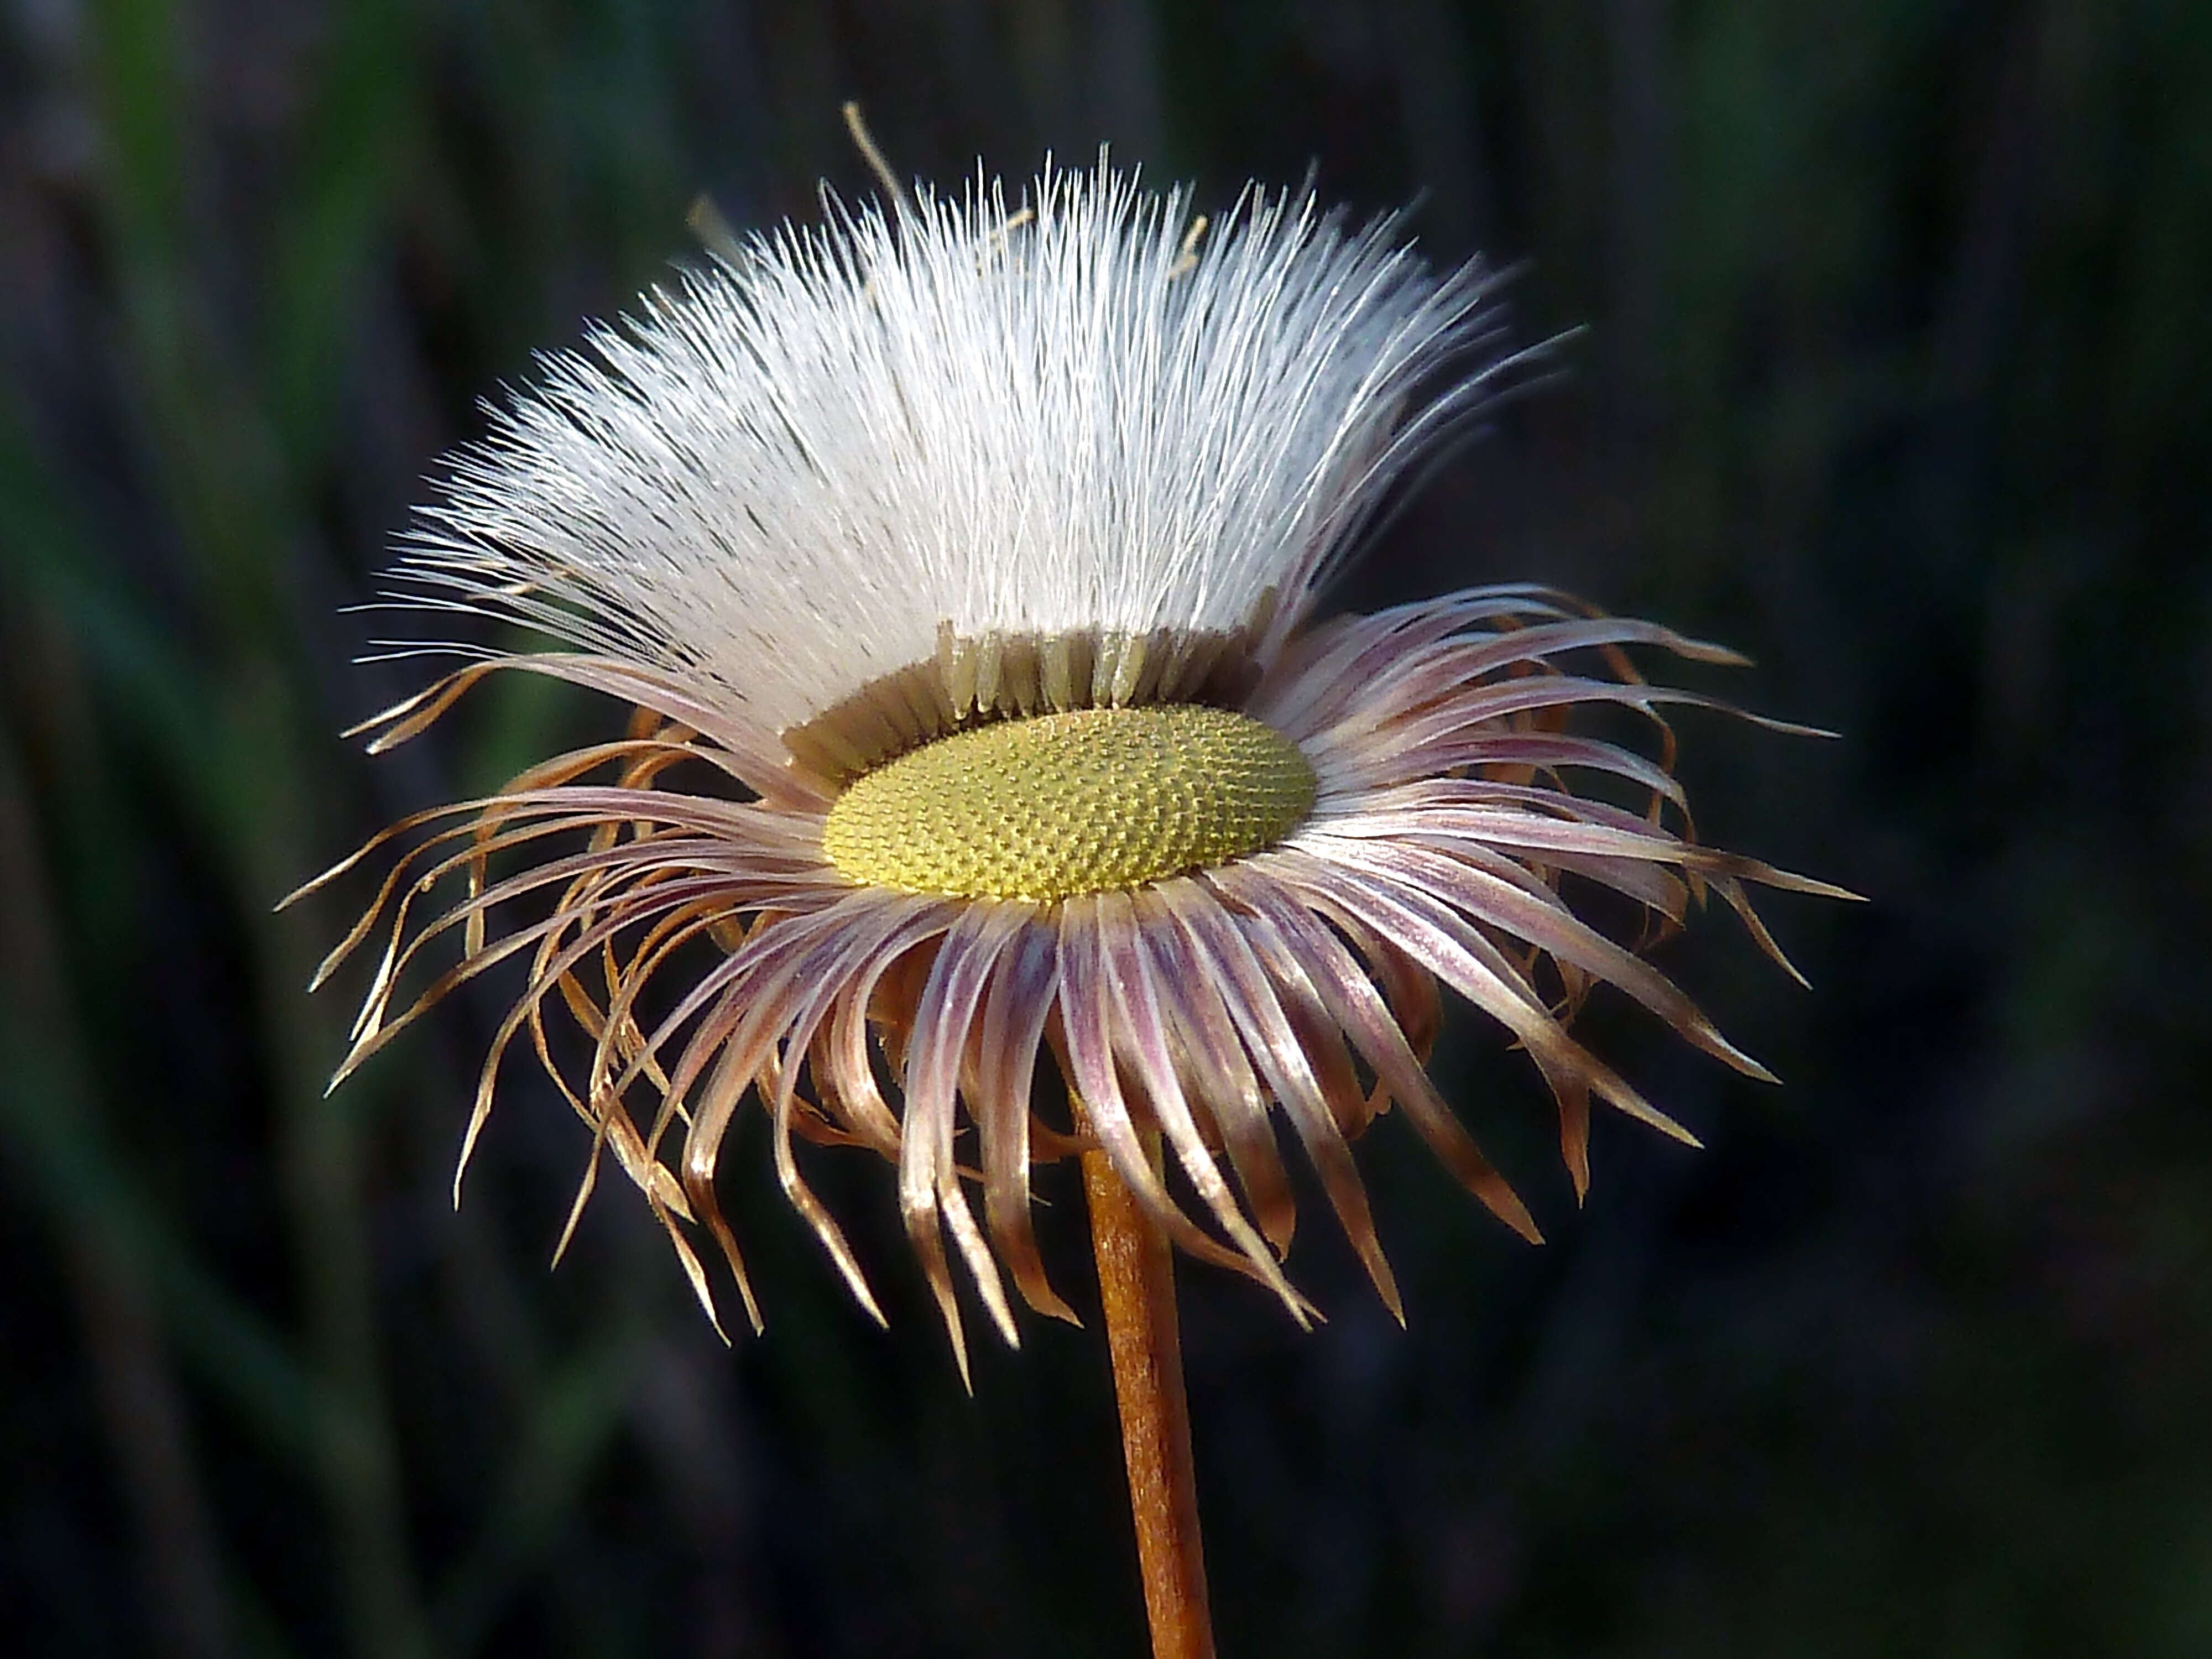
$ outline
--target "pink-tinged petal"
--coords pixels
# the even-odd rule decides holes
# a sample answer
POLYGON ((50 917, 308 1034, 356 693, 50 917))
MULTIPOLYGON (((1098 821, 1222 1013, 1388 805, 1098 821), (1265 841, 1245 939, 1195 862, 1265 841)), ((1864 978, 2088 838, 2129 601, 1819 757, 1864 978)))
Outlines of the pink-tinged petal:
MULTIPOLYGON (((711 1059, 715 1065, 686 1136, 682 1182, 690 1216, 706 1227, 723 1252, 757 1332, 762 1325, 759 1310, 738 1246, 712 1190, 714 1167, 727 1122, 763 1055, 771 1050, 799 978, 790 971, 792 957, 806 940, 794 927, 780 957, 762 951, 753 961, 762 969, 753 982, 726 993, 708 1019, 717 1030, 716 1041, 695 1045, 672 1082, 642 1150, 645 1158, 657 1162, 657 1144, 700 1071, 711 1059)), ((686 1246, 678 1251, 702 1295, 704 1280, 686 1246)), ((619 1095, 631 1073, 612 1088, 611 1110, 618 1111, 619 1095)), ((654 1208, 672 1236, 678 1237, 662 1206, 656 1199, 654 1208)))
MULTIPOLYGON (((1424 1065, 1440 1024, 1441 1007, 1437 977, 1410 962, 1385 939, 1340 908, 1328 918, 1332 927, 1350 940, 1357 954, 1382 984, 1386 1000, 1416 1056, 1424 1065), (1403 1010, 1409 1004, 1416 1006, 1418 1018, 1411 1020, 1403 1010)), ((1577 1076, 1547 1072, 1547 1076, 1559 1106, 1563 1159, 1571 1176, 1578 1202, 1586 1195, 1589 1181, 1588 1146, 1589 1115, 1588 1085, 1577 1076)))
POLYGON ((940 1220, 950 1228, 1000 1334, 1010 1347, 1018 1347, 1019 1335, 994 1266, 959 1184, 954 1151, 957 1081, 961 1060, 989 975, 1000 953, 1035 912, 1030 904, 977 902, 964 906, 938 952, 917 1006, 905 1072, 905 1110, 898 1178, 900 1207, 908 1237, 921 1256, 965 1381, 968 1367, 958 1310, 945 1260, 940 1220))
MULTIPOLYGON (((1352 703, 1333 725, 1298 738, 1302 748, 1319 757, 1332 757, 1340 751, 1437 767, 1448 743, 1468 732, 1491 731, 1509 719, 1598 703, 1620 704, 1646 711, 1662 694, 1644 684, 1626 684, 1561 673, 1519 676, 1499 682, 1455 689, 1412 711, 1352 703)), ((1693 694, 1680 693, 1680 699, 1697 702, 1693 694)))
MULTIPOLYGON (((744 1272, 735 1241, 714 1198, 714 1184, 720 1149, 731 1118, 746 1091, 772 1059, 826 979, 849 973, 866 955, 857 950, 853 929, 867 926, 872 912, 901 908, 899 902, 879 893, 861 892, 836 911, 786 920, 757 932, 732 957, 744 959, 746 972, 726 984, 673 1071, 647 1146, 654 1145, 708 1064, 714 1068, 704 1092, 692 1107, 682 1156, 684 1185, 696 1215, 707 1225, 740 1278, 744 1272)), ((835 1224, 816 1230, 863 1306, 880 1320, 882 1316, 835 1224)), ((894 934, 949 923, 941 908, 901 921, 894 934)), ((795 1182, 795 1165, 779 1171, 795 1182)))
POLYGON ((1417 652, 1476 623, 1560 618, 1567 615, 1532 589, 1477 589, 1362 617, 1340 618, 1314 629, 1272 665, 1247 705, 1255 716, 1297 738, 1339 720, 1371 679, 1407 653, 1417 652))
POLYGON ((971 1104, 981 1145, 988 1223, 999 1251, 1026 1302, 1039 1312, 1079 1325, 1073 1309, 1050 1288, 1037 1248, 1031 1222, 1030 1176, 1032 1092, 1036 1060, 1057 989, 1056 937, 1048 923, 1032 921, 1000 958, 987 996, 980 1038, 977 1097, 971 1104))
POLYGON ((1328 1054, 1328 1043, 1315 1041, 1322 1018, 1319 1005, 1288 945, 1260 924, 1270 946, 1263 954, 1255 949, 1250 918, 1231 915, 1211 891, 1178 908, 1177 915, 1200 966, 1221 986, 1226 1007, 1255 1064, 1270 1086, 1319 1176, 1340 1226, 1388 1308, 1402 1322, 1402 1302, 1376 1233, 1366 1194, 1331 1099, 1313 1061, 1328 1054), (1285 1003, 1301 1007, 1302 1017, 1295 1024, 1285 1003))
MULTIPOLYGON (((1413 963, 1373 931, 1347 915, 1333 918, 1334 929, 1350 944, 1354 958, 1382 994, 1384 1012, 1396 1026, 1416 1065, 1425 1067, 1442 1025, 1441 998, 1436 977, 1413 963)), ((1379 1076, 1370 1097, 1370 1109, 1376 1116, 1388 1111, 1394 1097, 1387 1082, 1379 1076)))
POLYGON ((1124 1056, 1146 1100, 1193 1187, 1260 1278, 1304 1321, 1304 1303, 1283 1276, 1274 1255, 1245 1216, 1203 1142, 1178 1075, 1160 1012, 1160 997, 1131 895, 1116 891, 1100 896, 1102 933, 1109 972, 1121 989, 1116 1050, 1124 1056))
POLYGON ((757 927, 735 951, 702 976, 647 1036, 643 1048, 612 1081, 601 1085, 618 1097, 635 1084, 676 1033, 688 1024, 692 1028, 669 1075, 648 1143, 654 1146, 678 1117, 687 1117, 686 1150, 718 1142, 723 1128, 689 1103, 692 1090, 720 1054, 734 1044, 751 1055, 744 1073, 749 1079, 768 1058, 783 1028, 768 1029, 767 1013, 794 1000, 799 980, 833 950, 845 927, 866 915, 877 895, 855 894, 836 907, 808 915, 778 918, 770 925, 757 927))
POLYGON ((1346 799, 1325 815, 1329 825, 1348 834, 1364 833, 1360 826, 1371 824, 1389 834, 1418 834, 1421 825, 1452 822, 1448 814, 1468 811, 1492 811, 1534 816, 1564 823, 1597 824, 1644 842, 1692 850, 1693 857, 1703 854, 1686 826, 1679 833, 1655 812, 1638 812, 1546 787, 1452 777, 1395 786, 1346 799))
POLYGON ((1647 643, 1698 661, 1739 665, 1747 660, 1729 649, 1650 623, 1607 616, 1556 590, 1522 585, 1474 589, 1360 617, 1340 619, 1315 629, 1273 663, 1251 702, 1255 714, 1301 736, 1338 717, 1346 708, 1401 675, 1419 675, 1439 688, 1520 664, 1574 652, 1599 650, 1626 679, 1636 678, 1620 647, 1647 643))
POLYGON ((1419 1062, 1425 1067, 1442 1028, 1442 997, 1436 977, 1413 963, 1386 940, 1363 929, 1355 931, 1361 953, 1375 971, 1391 1012, 1419 1062))
MULTIPOLYGON (((1586 1196, 1589 1185, 1589 1081, 1585 1071, 1559 1064, 1557 1059, 1540 1050, 1531 1050, 1555 1100, 1560 1127, 1561 1151, 1578 1203, 1586 1196)), ((1379 936, 1370 934, 1353 910, 1321 900, 1331 925, 1355 940, 1368 939, 1363 945, 1373 961, 1382 959, 1379 936)), ((1524 1209, 1519 1212, 1526 1224, 1516 1227, 1534 1242, 1540 1242, 1524 1209)), ((1500 960, 1496 965, 1500 974, 1511 978, 1512 970, 1500 960)), ((1434 979, 1424 974, 1432 988, 1434 979)))
POLYGON ((785 1194, 813 1228, 857 1299, 880 1326, 888 1324, 841 1229, 801 1177, 791 1139, 800 1054, 805 1054, 839 996, 860 972, 886 952, 899 955, 908 943, 902 935, 930 927, 939 906, 899 896, 882 895, 875 914, 856 922, 838 944, 836 957, 811 975, 811 983, 794 1007, 783 1040, 784 1054, 771 1097, 775 1170, 785 1194))
POLYGON ((1405 658, 1379 689, 1393 693, 1400 673, 1425 677, 1442 668, 1465 683, 1523 665, 1544 663, 1554 657, 1590 650, 1604 651, 1618 669, 1626 659, 1608 648, 1633 645, 1649 646, 1687 660, 1726 666, 1747 666, 1749 659, 1728 647, 1688 636, 1664 625, 1624 617, 1597 616, 1504 630, 1488 636, 1464 636, 1443 642, 1424 652, 1419 664, 1405 658))
POLYGON ((1223 890, 1251 908, 1278 933, 1308 975, 1332 1018, 1342 1028, 1448 1169, 1498 1217, 1534 1243, 1542 1240, 1534 1219, 1431 1084, 1361 966, 1307 908, 1310 892, 1279 885, 1266 872, 1249 866, 1223 872, 1223 890))
MULTIPOLYGON (((1711 876, 1711 884, 1732 909, 1757 946, 1802 988, 1811 989, 1811 983, 1771 935, 1735 874, 1711 876)), ((1748 877, 1770 885, 1788 886, 1792 890, 1808 890, 1796 884, 1796 878, 1788 882, 1774 880, 1763 872, 1748 877)), ((1829 889, 1825 896, 1855 900, 1860 896, 1839 888, 1829 889)))
MULTIPOLYGON (((902 1123, 881 1093, 871 1046, 870 1022, 882 981, 902 966, 909 952, 949 930, 957 914, 957 902, 919 897, 908 901, 920 908, 838 992, 828 1044, 838 1101, 854 1133, 891 1162, 897 1162, 902 1140, 902 1123)), ((882 1033, 887 1052, 890 1033, 882 1033)))
POLYGON ((1690 894, 1687 884, 1659 866, 1626 860, 1566 854, 1548 854, 1546 866, 1554 871, 1582 876, 1638 902, 1667 925, 1662 928, 1648 929, 1645 937, 1638 940, 1639 947, 1650 944, 1654 931, 1662 933, 1684 924, 1688 913, 1690 894))
POLYGON ((821 988, 832 999, 829 1024, 817 1031, 813 1044, 822 1103, 838 1132, 896 1164, 902 1134, 899 1121, 884 1099, 876 1078, 866 1016, 878 983, 914 950, 948 931, 954 908, 945 901, 930 896, 882 894, 888 916, 896 915, 896 925, 878 938, 872 949, 859 953, 847 975, 821 988))
POLYGON ((1060 905, 1059 1001, 1073 1090, 1102 1149, 1130 1192, 1172 1240, 1191 1255, 1255 1277, 1257 1273, 1243 1255, 1219 1244, 1194 1225, 1174 1202, 1155 1171, 1118 1078, 1113 1046, 1114 1005, 1124 991, 1115 981, 1105 952, 1101 906, 1096 895, 1069 897, 1060 905))
MULTIPOLYGON (((788 1030, 805 993, 835 961, 842 939, 836 918, 817 916, 796 920, 770 932, 787 932, 792 936, 754 957, 753 970, 722 994, 675 1067, 648 1145, 656 1145, 665 1124, 690 1094, 696 1079, 711 1061, 706 1088, 693 1103, 680 1157, 683 1182, 693 1210, 720 1246, 734 1273, 743 1275, 742 1258, 714 1190, 720 1152, 735 1110, 788 1030)), ((862 1285, 859 1292, 865 1306, 871 1301, 862 1285)))
POLYGON ((1381 886, 1355 872, 1291 850, 1266 855, 1267 868, 1325 915, 1340 905, 1386 936, 1518 1037, 1559 1094, 1563 1078, 1583 1082, 1619 1109, 1690 1146, 1699 1144, 1691 1133, 1653 1106, 1604 1064, 1570 1038, 1535 993, 1492 942, 1444 903, 1415 891, 1381 886))
POLYGON ((775 915, 774 925, 757 926, 728 955, 702 975, 645 1037, 639 1051, 608 1086, 618 1096, 629 1089, 657 1063, 660 1051, 680 1030, 697 1021, 678 1062, 672 1067, 660 1121, 664 1123, 676 1111, 711 1054, 728 1038, 740 1013, 745 982, 756 975, 781 970, 794 953, 819 945, 825 937, 834 938, 845 925, 866 916, 881 902, 882 894, 848 887, 816 908, 803 904, 775 915))
MULTIPOLYGON (((1444 767, 1479 769, 1475 778, 1435 780, 1462 782, 1484 791, 1501 787, 1484 769, 1510 768, 1546 772, 1584 771, 1620 777, 1686 812, 1686 795, 1678 780, 1660 765, 1619 744, 1594 738, 1500 726, 1474 728, 1461 733, 1449 744, 1433 743, 1419 751, 1367 754, 1354 745, 1339 749, 1328 762, 1328 791, 1357 799, 1364 793, 1431 781, 1444 767)), ((1582 804, 1560 787, 1539 792, 1582 804)))
POLYGON ((1218 904, 1209 893, 1188 878, 1176 878, 1135 895, 1142 933, 1160 980, 1175 989, 1159 1003, 1188 1066, 1198 1098, 1217 1128, 1255 1222, 1279 1259, 1286 1254, 1295 1231, 1296 1202, 1279 1152, 1267 1102, 1219 991, 1211 963, 1200 959, 1191 941, 1187 914, 1194 906, 1218 904))
POLYGON ((1485 684, 1525 683, 1528 666, 1557 673, 1553 658, 1595 649, 1612 654, 1620 679, 1640 684, 1617 647, 1635 643, 1662 647, 1678 656, 1708 662, 1738 664, 1744 660, 1731 651, 1687 638, 1662 626, 1628 619, 1609 618, 1551 623, 1445 639, 1376 661, 1355 663, 1353 671, 1368 672, 1329 708, 1335 723, 1381 725, 1431 708, 1458 702, 1485 684))
POLYGON ((1835 885, 1776 868, 1761 861, 1688 842, 1649 820, 1619 808, 1542 789, 1475 784, 1468 780, 1438 779, 1378 792, 1363 803, 1342 803, 1329 813, 1330 828, 1339 833, 1417 834, 1427 827, 1540 854, 1568 852, 1662 862, 1711 878, 1726 877, 1819 896, 1856 901, 1860 896, 1835 885))
POLYGON ((1749 1077, 1769 1083, 1776 1080, 1766 1068, 1729 1042, 1686 994, 1644 961, 1586 925, 1548 891, 1529 890, 1527 875, 1475 842, 1454 844, 1448 853, 1407 841, 1369 842, 1309 833, 1292 843, 1318 858, 1355 868, 1401 890, 1418 891, 1444 901, 1478 921, 1489 923, 1625 991, 1694 1045, 1749 1077))
MULTIPOLYGON (((1689 882, 1671 873, 1659 860, 1679 865, 1685 849, 1695 859, 1701 856, 1695 846, 1637 816, 1563 797, 1531 804, 1550 808, 1541 815, 1560 823, 1596 822, 1601 811, 1607 822, 1624 823, 1647 854, 1643 859, 1548 848, 1510 860, 1534 880, 1551 872, 1572 871, 1616 890, 1678 924, 1684 920, 1692 892, 1689 882)), ((1454 809, 1408 804, 1406 789, 1395 789, 1361 799, 1354 798, 1315 815, 1307 826, 1314 832, 1382 844, 1401 842, 1450 850, 1474 842, 1494 847, 1495 838, 1467 830, 1453 816, 1454 809)), ((1514 798, 1545 796, 1547 791, 1516 789, 1514 798)))

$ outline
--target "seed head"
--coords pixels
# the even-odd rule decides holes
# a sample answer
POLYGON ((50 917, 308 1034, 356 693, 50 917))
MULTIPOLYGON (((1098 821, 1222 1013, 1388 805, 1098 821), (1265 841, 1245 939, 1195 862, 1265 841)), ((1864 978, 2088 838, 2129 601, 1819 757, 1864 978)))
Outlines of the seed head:
POLYGON ((1370 616, 1316 621, 1316 599, 1394 485, 1526 360, 1504 351, 1486 268, 1431 272, 1387 220, 1354 230, 1306 198, 1251 190, 1194 251, 1188 206, 1101 163, 1093 173, 1045 172, 1017 205, 995 181, 760 237, 545 367, 454 466, 397 567, 395 596, 407 607, 526 624, 547 649, 454 646, 465 665, 368 725, 380 749, 418 733, 485 674, 513 668, 568 680, 635 707, 628 737, 549 758, 495 793, 403 823, 311 887, 412 838, 324 972, 370 939, 384 941, 341 1078, 458 986, 508 960, 527 975, 488 1055, 464 1146, 473 1146, 520 1037, 592 1132, 580 1208, 608 1152, 662 1222, 710 1316, 714 1298, 694 1238, 713 1237, 759 1320, 716 1177, 736 1115, 765 1113, 779 1181, 865 1307, 878 1308, 856 1256, 803 1176, 798 1144, 866 1148, 893 1166, 897 1206, 965 1366, 948 1237, 994 1325, 1019 1341, 1007 1284, 1036 1310, 1073 1317, 1046 1277, 1031 1230, 1030 1174, 1039 1163, 1097 1148, 1150 1218, 1189 1253, 1250 1275, 1307 1317, 1283 1269, 1297 1215, 1278 1129, 1286 1125, 1388 1306, 1400 1307, 1350 1146, 1392 1103, 1457 1178, 1520 1233, 1535 1225, 1424 1071, 1446 985, 1510 1033, 1550 1086, 1575 1188, 1586 1185, 1591 1097, 1685 1139, 1685 1132, 1569 1034, 1567 1018, 1592 988, 1611 984, 1726 1064, 1763 1077, 1656 969, 1584 919, 1582 895, 1611 888, 1663 935, 1717 891, 1778 961, 1743 884, 1838 891, 1695 841, 1662 709, 1707 700, 1646 683, 1630 648, 1722 664, 1733 653, 1530 586, 1478 588, 1370 616), (1654 739, 1645 752, 1577 728, 1592 707, 1641 715, 1654 739), (1173 1194, 1150 1149, 1164 1145, 1190 1199, 1173 1194), (1034 1085, 1048 1065, 1066 1083, 1065 1112, 1034 1085))

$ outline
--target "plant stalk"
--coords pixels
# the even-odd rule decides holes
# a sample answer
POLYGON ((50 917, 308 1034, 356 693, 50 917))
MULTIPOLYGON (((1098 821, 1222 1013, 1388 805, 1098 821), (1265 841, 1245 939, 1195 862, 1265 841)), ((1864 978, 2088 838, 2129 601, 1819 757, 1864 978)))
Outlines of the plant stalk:
POLYGON ((1213 1659, 1214 1653, 1198 1516, 1189 1421, 1182 1374, 1170 1243, 1142 1209, 1102 1152, 1085 1153, 1082 1165, 1117 1400, 1153 1659, 1213 1659))

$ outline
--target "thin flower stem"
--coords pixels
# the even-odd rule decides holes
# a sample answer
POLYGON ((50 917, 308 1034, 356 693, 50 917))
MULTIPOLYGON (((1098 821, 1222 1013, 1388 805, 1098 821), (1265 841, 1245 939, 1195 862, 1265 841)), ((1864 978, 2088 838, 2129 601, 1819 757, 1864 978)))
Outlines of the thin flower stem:
POLYGON ((1196 1498, 1188 1413, 1182 1376, 1170 1246, 1165 1236, 1144 1212, 1103 1152, 1085 1153, 1082 1164, 1111 1359, 1154 1659, 1214 1659, 1196 1498))

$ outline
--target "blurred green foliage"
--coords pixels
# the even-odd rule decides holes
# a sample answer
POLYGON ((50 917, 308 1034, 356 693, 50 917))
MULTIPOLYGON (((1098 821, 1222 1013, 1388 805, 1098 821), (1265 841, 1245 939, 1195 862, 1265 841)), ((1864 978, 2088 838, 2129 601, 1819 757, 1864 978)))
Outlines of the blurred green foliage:
POLYGON ((865 190, 836 108, 857 95, 899 166, 945 181, 1097 143, 1221 200, 1255 174, 1376 209, 1408 201, 1435 256, 1521 257, 1526 332, 1588 322, 1565 382, 1520 405, 1410 506, 1346 595, 1360 605, 1482 579, 1541 578, 1749 647, 1764 665, 1735 692, 1849 734, 1825 748, 1692 727, 1687 767, 1717 837, 1870 893, 1861 915, 1781 907, 1778 924, 1821 989, 1797 999, 1728 943, 1669 960, 1791 1084, 1762 1096, 1601 1006, 1602 1039, 1712 1146, 1697 1157, 1608 1125, 1585 1212, 1547 1164, 1537 1087, 1486 1033, 1454 1028, 1448 1081, 1516 1158, 1554 1244, 1515 1247, 1386 1126, 1365 1151, 1413 1320, 1400 1334, 1318 1235, 1292 1261, 1334 1322, 1304 1338, 1245 1286, 1188 1272, 1190 1365, 1220 1628, 1231 1654, 2200 1654, 2212 1650, 2212 9, 2176 0, 1547 4, 1533 0, 905 0, 881 5, 580 0, 11 0, 0 40, 0 1237, 14 1265, 0 1318, 0 1602, 15 1651, 280 1655, 1133 1653, 1140 1632, 1103 1364, 1086 1334, 1042 1329, 962 1395, 902 1256, 880 1170, 824 1164, 896 1306, 888 1337, 853 1311, 743 1146, 736 1200, 768 1293, 768 1338, 716 1345, 643 1217, 611 1194, 556 1276, 541 1267, 586 1150, 572 1119, 518 1075, 459 1214, 446 1201, 451 1155, 493 1004, 467 1001, 328 1100, 342 1005, 301 993, 342 903, 271 915, 277 896, 399 811, 496 780, 605 713, 521 684, 490 691, 433 739, 369 766, 334 732, 413 685, 408 664, 358 666, 374 572, 434 455, 477 428, 477 399, 686 257, 685 208, 703 190, 740 226, 811 214, 817 179, 865 190))

